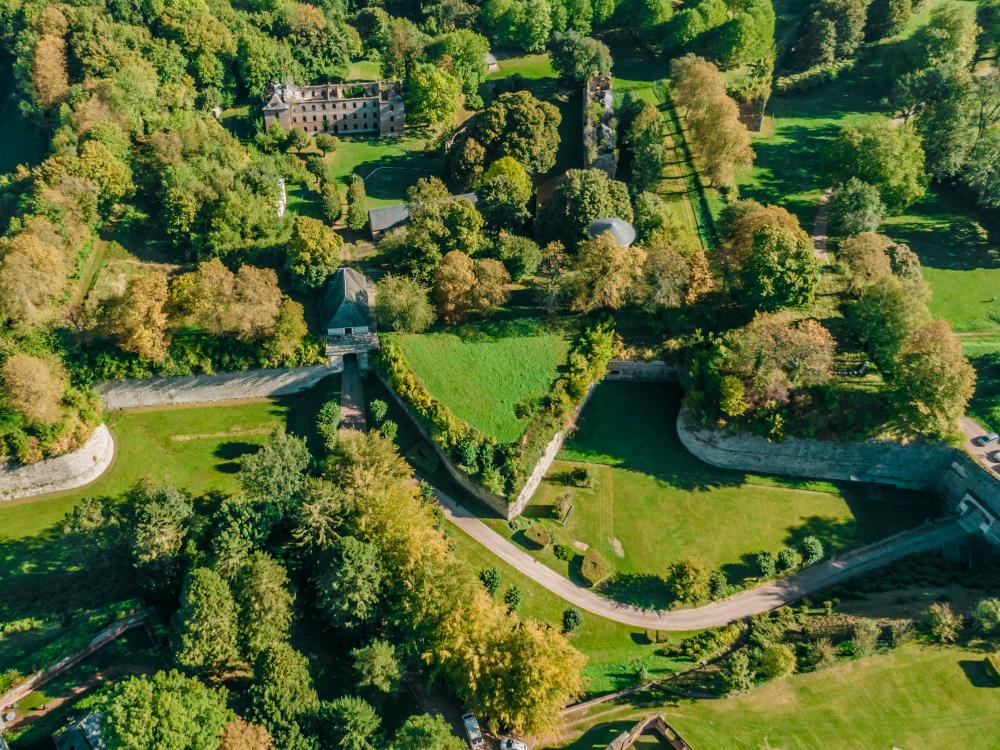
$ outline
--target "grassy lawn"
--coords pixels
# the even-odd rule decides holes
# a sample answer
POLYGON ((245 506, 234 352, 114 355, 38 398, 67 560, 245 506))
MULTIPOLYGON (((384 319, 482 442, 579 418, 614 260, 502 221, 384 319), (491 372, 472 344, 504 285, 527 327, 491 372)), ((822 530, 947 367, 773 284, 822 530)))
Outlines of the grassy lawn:
POLYGON ((407 190, 421 177, 441 175, 442 159, 424 152, 425 139, 408 137, 398 138, 352 138, 342 137, 336 151, 328 158, 331 176, 341 185, 342 191, 346 193, 346 180, 355 172, 365 179, 369 208, 405 202, 407 190))
POLYGON ((499 70, 488 74, 487 80, 496 80, 516 75, 529 79, 554 78, 556 74, 551 65, 549 53, 540 54, 530 54, 516 57, 498 58, 499 70))
POLYGON ((945 747, 960 747, 966 750, 991 750, 998 743, 995 728, 1000 720, 999 689, 989 684, 982 666, 983 654, 957 647, 939 648, 908 646, 889 653, 843 663, 827 670, 792 676, 741 695, 719 700, 684 701, 667 705, 627 705, 592 713, 590 729, 570 743, 551 745, 566 750, 603 750, 614 737, 648 714, 660 711, 694 748, 814 750, 821 748, 861 750, 900 748, 923 750, 945 747))
POLYGON ((381 63, 377 61, 367 60, 360 60, 350 63, 346 77, 346 81, 372 81, 382 78, 381 63))
POLYGON ((1000 722, 999 689, 990 683, 982 665, 983 654, 956 648, 928 648, 911 646, 886 655, 872 656, 820 672, 795 676, 730 699, 684 704, 668 712, 669 719, 694 747, 762 748, 779 746, 783 750, 812 750, 825 747, 862 750, 897 747, 913 750, 958 746, 968 750, 985 750, 998 746, 996 728, 1000 722))
POLYGON ((565 359, 569 345, 565 337, 538 320, 521 318, 506 326, 502 319, 493 318, 461 326, 456 333, 444 332, 395 336, 413 370, 431 392, 449 407, 459 417, 501 442, 512 442, 518 438, 525 424, 514 415, 517 403, 537 400, 545 395, 556 375, 557 368, 565 359))
MULTIPOLYGON (((844 486, 749 475, 713 468, 695 459, 679 444, 674 425, 681 395, 677 386, 608 382, 600 386, 583 412, 577 433, 570 439, 525 514, 546 523, 558 543, 595 546, 621 575, 607 584, 608 596, 646 606, 663 606, 668 600, 659 578, 673 561, 688 555, 713 568, 722 568, 733 583, 756 573, 751 563, 752 554, 765 549, 775 551, 810 534, 820 538, 828 550, 838 551, 917 524, 935 514, 936 504, 929 496, 868 486, 844 486), (594 478, 592 489, 571 488, 563 481, 568 470, 580 464, 589 466, 594 478), (575 506, 564 528, 550 517, 556 498, 568 493, 575 506)), ((569 562, 557 560, 550 548, 536 551, 521 531, 514 533, 501 519, 486 519, 495 530, 506 534, 556 571, 576 579, 580 556, 569 562)))
POLYGON ((933 291, 930 307, 934 316, 946 318, 957 332, 992 331, 1000 334, 1000 226, 994 226, 971 210, 971 199, 957 194, 947 188, 932 187, 924 198, 910 207, 904 215, 888 218, 881 230, 898 241, 909 244, 920 257, 924 274, 933 291))

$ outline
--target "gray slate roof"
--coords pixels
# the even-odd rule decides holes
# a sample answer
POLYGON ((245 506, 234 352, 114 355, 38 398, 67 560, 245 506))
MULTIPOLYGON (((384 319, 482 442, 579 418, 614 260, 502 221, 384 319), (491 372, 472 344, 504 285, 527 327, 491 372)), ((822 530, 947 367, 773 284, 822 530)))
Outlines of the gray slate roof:
MULTIPOLYGON (((371 232, 385 231, 405 224, 409 219, 408 205, 403 203, 383 207, 370 209, 368 213, 371 232)), ((465 198, 474 204, 478 204, 478 196, 474 193, 466 193, 452 198, 465 198)))
POLYGON ((594 221, 588 229, 589 236, 594 239, 606 232, 610 232, 616 243, 624 247, 628 247, 635 241, 636 233, 632 225, 622 219, 615 217, 603 217, 594 221))
POLYGON ((325 329, 370 326, 367 287, 365 276, 349 267, 341 267, 328 282, 322 308, 325 329))

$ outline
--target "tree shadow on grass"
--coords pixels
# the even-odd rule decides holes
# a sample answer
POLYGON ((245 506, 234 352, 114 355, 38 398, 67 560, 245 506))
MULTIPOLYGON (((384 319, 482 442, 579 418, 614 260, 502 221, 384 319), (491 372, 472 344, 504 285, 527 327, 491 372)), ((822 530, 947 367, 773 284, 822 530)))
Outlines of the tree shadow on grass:
POLYGON ((241 441, 230 441, 219 444, 212 454, 225 460, 214 465, 215 470, 225 474, 235 474, 239 471, 242 457, 256 452, 261 448, 259 444, 241 441))
POLYGON ((992 677, 983 661, 979 660, 960 660, 958 664, 964 673, 970 684, 976 688, 989 688, 996 689, 999 687, 996 680, 992 677))
POLYGON ((602 595, 615 601, 647 609, 665 609, 672 603, 673 597, 662 578, 652 574, 628 573, 619 572, 599 585, 598 592, 602 595))

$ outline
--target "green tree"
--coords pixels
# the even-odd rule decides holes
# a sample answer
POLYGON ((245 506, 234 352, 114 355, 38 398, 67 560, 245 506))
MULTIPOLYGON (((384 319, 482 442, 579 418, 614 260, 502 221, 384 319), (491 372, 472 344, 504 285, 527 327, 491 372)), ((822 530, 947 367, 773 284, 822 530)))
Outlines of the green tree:
POLYGON ((406 118, 414 126, 435 133, 454 124, 459 105, 459 97, 461 93, 461 84, 456 77, 441 67, 427 63, 417 63, 410 77, 406 89, 406 118))
POLYGON ((302 304, 285 296, 281 303, 272 334, 261 342, 260 354, 262 362, 270 366, 279 366, 287 362, 296 352, 308 332, 308 327, 306 323, 302 304))
POLYGON ((375 620, 385 586, 385 572, 379 558, 378 548, 347 535, 337 540, 321 563, 316 582, 317 594, 320 605, 333 625, 347 629, 354 629, 369 625, 375 620))
POLYGON ((116 683, 101 702, 102 721, 102 740, 109 750, 147 750, 154 747, 160 750, 216 750, 219 746, 219 737, 232 716, 226 705, 226 693, 224 689, 209 689, 198 681, 171 670, 150 676, 132 677, 116 683))
POLYGON ((364 228, 368 220, 366 204, 367 199, 364 182, 360 176, 353 174, 349 180, 347 194, 347 214, 346 223, 348 228, 359 232, 364 228))
POLYGON ((334 152, 339 146, 340 141, 337 137, 326 133, 319 133, 314 137, 315 144, 318 149, 323 152, 324 156, 334 152))
POLYGON ((785 307, 795 307, 805 305, 812 301, 818 281, 819 268, 811 241, 801 232, 795 232, 779 226, 768 226, 755 235, 753 247, 742 272, 741 285, 741 295, 753 309, 772 311, 785 307))
POLYGON ((822 560, 824 556, 824 548, 822 542, 816 537, 811 535, 803 538, 800 544, 804 565, 812 565, 822 560))
POLYGON ((335 748, 339 750, 376 750, 378 743, 378 732, 381 724, 381 720, 373 707, 363 699, 351 696, 344 696, 328 702, 323 702, 317 711, 315 724, 323 747, 335 748))
POLYGON ((569 300, 570 309, 586 312, 603 309, 616 310, 641 301, 645 292, 644 283, 644 273, 647 254, 643 248, 635 245, 627 247, 618 244, 610 233, 606 232, 595 239, 581 243, 578 255, 571 271, 563 280, 565 297, 569 300))
POLYGON ((322 286, 330 275, 336 272, 340 264, 340 252, 343 245, 343 239, 321 221, 302 215, 295 217, 291 237, 286 250, 286 267, 296 281, 305 287, 314 288, 322 286))
POLYGON ((531 275, 537 270, 542 258, 541 248, 530 238, 513 235, 501 230, 496 241, 496 255, 501 260, 513 279, 519 281, 526 276, 531 275))
POLYGON ((754 663, 755 671, 766 681, 782 677, 793 673, 797 666, 796 654, 790 645, 782 643, 765 645, 755 654, 754 663))
POLYGON ((287 510, 305 488, 306 474, 311 458, 303 438, 295 437, 280 429, 272 432, 258 451, 243 457, 240 464, 239 479, 242 490, 251 499, 265 503, 269 503, 282 510, 287 510))
POLYGON ((522 165, 511 157, 502 157, 493 163, 484 175, 477 191, 483 216, 493 227, 510 230, 523 226, 531 216, 528 206, 533 190, 531 178, 522 165))
POLYGON ((308 668, 307 658, 286 643, 277 643, 261 653, 254 666, 254 679, 248 691, 249 705, 248 718, 267 727, 275 739, 277 747, 286 747, 283 741, 286 736, 298 734, 299 723, 318 708, 319 702, 308 668))
POLYGON ((188 573, 181 599, 181 605, 173 619, 174 657, 178 665, 188 670, 209 675, 218 675, 238 661, 239 655, 237 647, 237 611, 229 586, 218 573, 208 568, 197 568, 188 573))
POLYGON ((523 599, 523 591, 515 584, 511 584, 504 593, 503 600, 504 603, 507 607, 509 612, 513 613, 518 611, 523 599))
POLYGON ((481 106, 482 102, 478 89, 485 79, 487 74, 485 58, 489 51, 489 43, 485 37, 469 29, 457 29, 443 36, 435 43, 431 55, 439 59, 444 58, 450 65, 450 72, 461 82, 462 90, 470 106, 481 106))
POLYGON ((570 607, 564 610, 562 614, 562 632, 568 635, 577 631, 583 625, 583 615, 579 609, 570 607))
POLYGON ((845 316, 850 328, 865 347, 875 364, 885 372, 892 372, 897 355, 904 343, 920 326, 929 321, 930 314, 922 300, 916 298, 897 277, 884 277, 863 290, 858 300, 848 305, 845 316))
POLYGON ((759 571, 759 574, 762 579, 770 579, 775 577, 777 573, 777 562, 774 554, 766 551, 755 554, 754 561, 759 571))
POLYGON ((1000 630, 1000 598, 984 598, 979 601, 972 611, 972 617, 981 631, 988 634, 993 634, 1000 630))
POLYGON ((668 568, 666 579, 666 585, 676 601, 685 604, 696 605, 708 600, 710 593, 710 571, 704 566, 688 557, 674 563, 668 568))
POLYGON ((953 334, 950 326, 945 320, 936 320, 922 326, 912 333, 903 345, 896 359, 892 377, 893 394, 899 420, 909 432, 935 439, 945 439, 957 432, 959 419, 965 412, 966 406, 973 393, 976 377, 975 371, 964 356, 961 343, 953 334))
POLYGON ((375 299, 376 316, 381 326, 396 331, 407 333, 419 333, 429 327, 435 319, 435 314, 428 298, 429 290, 412 277, 388 274, 377 283, 375 299))
POLYGON ((745 651, 741 650, 732 654, 725 664, 723 671, 723 680, 728 693, 739 693, 750 689, 753 685, 754 673, 751 667, 750 659, 745 651))
POLYGON ((193 508, 189 499, 176 488, 157 484, 151 480, 143 480, 132 487, 126 494, 126 503, 134 512, 130 545, 132 564, 141 577, 140 582, 154 592, 176 592, 181 572, 181 556, 189 522, 193 515, 193 508))
POLYGON ((803 561, 802 556, 797 549, 790 547, 785 547, 777 554, 777 566, 779 571, 787 573, 797 570, 801 565, 803 561))
POLYGON ((263 552, 255 552, 239 572, 233 586, 234 596, 239 609, 239 645, 242 656, 252 663, 265 650, 288 639, 292 616, 293 597, 288 588, 288 576, 282 565, 263 552))
POLYGON ((570 30, 566 32, 553 34, 551 42, 551 58, 552 66, 559 76, 563 84, 573 86, 581 86, 596 74, 610 75, 613 61, 608 47, 599 41, 570 30))
POLYGON ((880 197, 878 188, 852 177, 845 183, 837 188, 830 200, 829 221, 832 233, 836 235, 850 236, 866 232, 876 232, 884 217, 886 209, 880 197))
POLYGON ((832 143, 830 150, 830 164, 835 177, 843 181, 855 178, 876 187, 889 213, 898 213, 925 194, 928 179, 924 171, 925 158, 921 140, 911 124, 905 123, 897 125, 884 118, 878 118, 857 126, 848 126, 842 129, 832 143))
POLYGON ((350 653, 354 661, 354 669, 360 679, 357 685, 361 688, 372 687, 384 693, 390 693, 396 691, 401 675, 401 667, 394 646, 386 640, 373 640, 365 646, 353 649, 350 653))
POLYGON ((560 240, 569 248, 574 248, 588 237, 587 230, 596 219, 606 217, 616 217, 631 223, 633 214, 627 187, 624 183, 611 179, 602 170, 569 170, 543 205, 539 220, 541 233, 548 239, 560 240))
POLYGON ((466 743, 454 735, 452 728, 443 717, 439 715, 419 714, 410 716, 397 731, 391 745, 391 750, 427 750, 431 747, 435 750, 466 750, 466 743))
POLYGON ((479 578, 487 592, 492 596, 496 594, 500 587, 502 579, 499 570, 493 567, 481 569, 479 574, 479 578))
POLYGON ((479 156, 490 162, 506 155, 515 159, 531 174, 542 174, 553 168, 560 140, 558 129, 562 119, 559 111, 553 104, 537 99, 527 91, 501 93, 470 125, 467 138, 458 138, 452 148, 452 163, 456 154, 465 152, 469 144, 476 143, 482 151, 472 148, 473 153, 464 155, 473 162, 464 164, 462 170, 467 174, 475 172, 476 167, 482 169, 484 165, 474 163, 479 156))

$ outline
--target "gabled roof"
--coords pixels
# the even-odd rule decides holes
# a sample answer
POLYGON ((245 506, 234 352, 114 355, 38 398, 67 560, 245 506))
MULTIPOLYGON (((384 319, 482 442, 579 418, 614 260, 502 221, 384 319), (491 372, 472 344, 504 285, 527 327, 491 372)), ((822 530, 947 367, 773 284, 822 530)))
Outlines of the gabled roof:
POLYGON ((624 247, 628 247, 635 241, 636 233, 632 225, 622 219, 615 217, 603 217, 594 221, 588 229, 589 236, 594 239, 607 232, 611 234, 616 243, 624 247))
POLYGON ((362 274, 348 267, 341 267, 327 284, 322 310, 326 329, 370 326, 369 310, 366 278, 362 274))
MULTIPOLYGON (((402 203, 383 207, 370 209, 368 213, 371 232, 380 232, 400 226, 409 220, 408 204, 402 203)), ((478 196, 474 193, 465 193, 451 198, 465 198, 474 204, 478 204, 478 196)))

